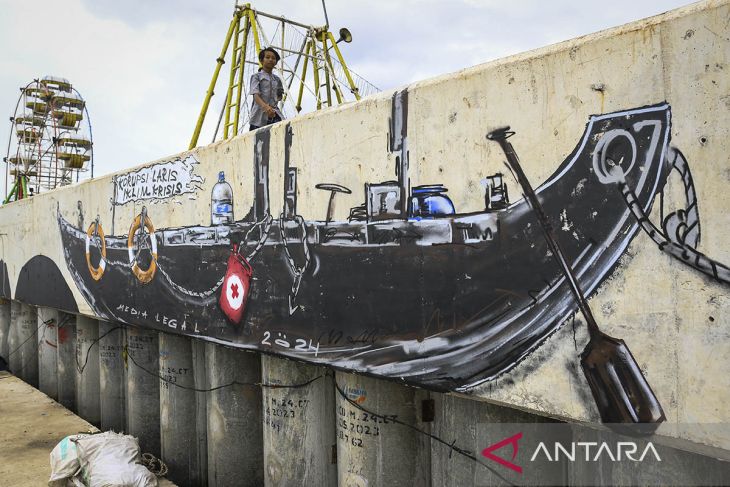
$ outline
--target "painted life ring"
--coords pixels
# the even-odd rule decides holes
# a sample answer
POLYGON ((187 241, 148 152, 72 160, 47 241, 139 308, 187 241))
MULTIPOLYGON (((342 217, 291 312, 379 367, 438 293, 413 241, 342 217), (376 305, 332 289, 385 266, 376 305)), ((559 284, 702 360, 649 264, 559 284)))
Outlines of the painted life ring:
POLYGON ((85 241, 85 251, 87 266, 92 277, 95 281, 99 281, 102 277, 104 273, 106 265, 106 249, 105 236, 101 224, 96 221, 89 225, 85 241), (101 256, 98 267, 94 267, 91 262, 90 247, 92 238, 96 232, 101 241, 101 248, 100 250, 101 256))
POLYGON ((153 278, 156 272, 157 250, 157 245, 154 228, 150 219, 145 214, 144 219, 144 226, 149 233, 151 245, 151 258, 150 266, 145 270, 141 269, 137 262, 134 247, 134 234, 139 230, 142 225, 142 214, 136 216, 129 231, 128 240, 128 254, 130 263, 132 263, 132 271, 139 281, 144 284, 150 282, 153 278))

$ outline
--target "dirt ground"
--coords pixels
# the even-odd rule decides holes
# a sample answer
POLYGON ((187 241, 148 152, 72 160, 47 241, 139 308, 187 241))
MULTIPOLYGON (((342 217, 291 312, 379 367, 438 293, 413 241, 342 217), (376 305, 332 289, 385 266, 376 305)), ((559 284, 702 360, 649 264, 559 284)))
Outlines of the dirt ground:
MULTIPOLYGON (((7 372, 0 371, 0 487, 35 487, 47 485, 50 474, 50 452, 58 442, 66 436, 78 433, 99 431, 94 427, 41 392, 7 372)), ((160 487, 174 485, 166 481, 160 481, 160 487)))
POLYGON ((0 372, 0 485, 15 486, 46 486, 50 475, 50 453, 56 444, 67 435, 83 432, 99 431, 96 428, 31 386, 7 372, 0 372))

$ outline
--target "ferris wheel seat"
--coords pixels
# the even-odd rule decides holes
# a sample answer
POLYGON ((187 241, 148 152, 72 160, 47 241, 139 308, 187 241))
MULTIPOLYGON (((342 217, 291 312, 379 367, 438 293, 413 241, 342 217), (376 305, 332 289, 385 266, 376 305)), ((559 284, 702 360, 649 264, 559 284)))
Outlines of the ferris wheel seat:
POLYGON ((45 88, 37 86, 30 86, 32 87, 21 88, 21 89, 25 95, 31 97, 35 97, 43 99, 48 97, 49 95, 48 91, 45 88))
POLYGON ((58 124, 63 128, 74 128, 79 121, 83 120, 83 116, 80 110, 64 110, 61 109, 57 110, 53 110, 53 116, 58 120, 58 124))
POLYGON ((14 122, 18 125, 23 124, 27 126, 30 125, 39 127, 44 125, 45 121, 44 118, 34 114, 33 112, 28 112, 19 116, 15 117, 14 122))
POLYGON ((82 111, 80 108, 72 106, 54 106, 52 109, 52 113, 56 116, 60 116, 64 114, 72 114, 82 116, 82 111))
POLYGON ((47 112, 48 106, 47 102, 37 97, 29 97, 26 103, 26 107, 32 110, 36 114, 45 115, 47 112))
POLYGON ((40 131, 36 127, 30 126, 18 126, 16 133, 18 137, 20 143, 33 144, 37 142, 41 135, 40 131))
POLYGON ((83 109, 85 105, 85 102, 80 96, 73 92, 56 92, 52 97, 52 104, 56 107, 67 107, 72 108, 83 109))
POLYGON ((37 158, 28 156, 19 156, 15 155, 17 156, 12 156, 8 157, 8 162, 12 165, 22 165, 27 168, 33 165, 37 162, 37 158))
POLYGON ((52 76, 45 76, 40 82, 43 86, 54 89, 53 88, 57 89, 61 91, 71 91, 72 85, 68 79, 60 77, 52 76))
POLYGON ((14 176, 19 175, 17 174, 28 176, 36 176, 38 173, 34 166, 33 170, 29 170, 29 167, 11 166, 9 173, 14 176))
POLYGON ((79 134, 65 134, 58 138, 58 145, 62 147, 67 147, 71 149, 75 148, 86 149, 86 150, 90 149, 92 144, 90 140, 83 135, 79 134))
POLYGON ((78 120, 64 121, 63 119, 59 119, 58 122, 58 127, 59 129, 68 130, 75 130, 79 127, 78 126, 77 124, 78 120), (70 123, 65 123, 68 122, 70 123))
POLYGON ((40 128, 32 125, 20 124, 16 124, 16 132, 18 136, 26 134, 30 135, 31 134, 36 134, 36 135, 40 133, 40 128))
POLYGON ((58 158, 64 161, 65 167, 69 168, 80 169, 84 167, 85 163, 90 160, 90 156, 86 154, 82 154, 66 152, 58 152, 58 158))

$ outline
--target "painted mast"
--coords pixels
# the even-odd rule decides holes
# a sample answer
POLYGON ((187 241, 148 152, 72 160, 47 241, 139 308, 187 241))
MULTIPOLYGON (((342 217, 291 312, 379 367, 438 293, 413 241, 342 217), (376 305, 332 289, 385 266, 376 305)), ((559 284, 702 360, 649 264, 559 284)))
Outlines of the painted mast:
POLYGON ((399 209, 402 217, 408 218, 409 214, 410 187, 409 170, 409 157, 407 131, 408 99, 408 90, 401 90, 394 94, 392 100, 392 113, 390 123, 390 151, 396 154, 396 171, 400 191, 399 200, 399 209))

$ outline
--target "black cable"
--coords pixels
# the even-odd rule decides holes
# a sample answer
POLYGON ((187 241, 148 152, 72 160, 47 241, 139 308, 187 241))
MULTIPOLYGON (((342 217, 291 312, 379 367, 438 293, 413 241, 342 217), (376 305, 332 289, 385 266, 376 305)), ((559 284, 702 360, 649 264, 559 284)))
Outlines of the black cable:
POLYGON ((450 443, 431 433, 423 430, 415 426, 400 420, 394 415, 381 415, 370 410, 357 403, 348 397, 335 381, 334 385, 339 394, 352 406, 377 418, 384 420, 384 422, 391 422, 402 425, 434 440, 448 447, 451 451, 462 455, 487 469, 506 483, 511 486, 516 486, 472 453, 468 451, 456 446, 456 440, 450 443))
POLYGON ((124 350, 125 356, 131 360, 133 364, 148 374, 152 376, 156 377, 162 381, 180 388, 197 392, 211 392, 236 385, 242 386, 268 388, 275 389, 293 389, 305 387, 325 376, 325 374, 320 375, 302 383, 294 384, 274 384, 258 382, 244 382, 236 381, 206 389, 186 386, 177 383, 164 378, 158 373, 149 370, 136 362, 133 356, 129 353, 126 344, 124 350))
MULTIPOLYGON (((500 479, 511 486, 515 485, 469 451, 456 446, 456 440, 448 442, 440 437, 396 418, 396 415, 385 415, 374 412, 351 400, 339 386, 335 380, 332 381, 338 393, 352 406, 374 417, 381 419, 385 422, 390 422, 404 426, 436 441, 449 448, 450 454, 455 452, 486 468, 500 479)), ((236 385, 246 387, 256 387, 276 389, 293 389, 305 387, 326 376, 335 377, 330 373, 322 374, 304 382, 295 384, 275 384, 259 382, 245 382, 235 381, 209 388, 204 389, 186 386, 162 377, 159 373, 154 372, 139 364, 129 352, 128 346, 124 344, 124 357, 129 358, 132 363, 146 373, 166 383, 182 389, 197 392, 212 392, 236 385)), ((76 356, 77 368, 82 374, 88 362, 91 348, 107 335, 116 330, 126 328, 122 326, 116 326, 92 341, 86 351, 86 361, 82 367, 78 362, 78 353, 76 356)))
MULTIPOLYGON (((17 352, 31 339, 37 336, 38 332, 40 328, 46 326, 46 330, 48 324, 54 321, 52 318, 44 322, 37 327, 35 331, 25 340, 12 352, 8 356, 8 368, 13 375, 17 376, 20 374, 22 374, 26 367, 29 363, 31 358, 35 358, 33 355, 26 357, 21 365, 18 370, 14 370, 10 368, 10 364, 9 360, 10 356, 17 352)), ((36 349, 40 351, 41 344, 40 342, 36 342, 36 349)), ((36 360, 38 355, 35 355, 36 360)), ((44 334, 45 336, 45 329, 44 334)))
MULTIPOLYGON (((41 323, 31 335, 25 340, 12 352, 8 356, 8 368, 10 369, 9 357, 20 350, 26 342, 27 343, 31 339, 37 336, 38 332, 41 327, 45 327, 44 332, 44 337, 49 324, 56 321, 52 318, 41 323)), ((25 359, 18 370, 11 370, 12 374, 16 376, 24 371, 26 366, 29 364, 30 359, 34 357, 33 355, 30 356, 25 358, 25 359)), ((36 345, 36 349, 40 351, 41 343, 39 340, 36 345)), ((37 354, 35 357, 37 359, 37 354)))
MULTIPOLYGON (((325 374, 320 375, 305 382, 297 384, 272 384, 257 382, 248 383, 237 381, 207 389, 203 389, 185 386, 164 378, 158 373, 149 370, 135 361, 133 356, 129 352, 127 345, 124 345, 124 355, 131 360, 133 364, 147 373, 165 382, 180 388, 197 392, 210 392, 235 385, 246 386, 255 386, 274 389, 281 388, 300 388, 305 387, 319 379, 325 376, 325 374)), ((85 351, 86 359, 83 366, 78 362, 78 354, 75 355, 78 373, 83 373, 87 365, 90 354, 90 350, 102 339, 114 331, 125 328, 125 326, 121 325, 112 328, 97 338, 92 341, 85 351)))
MULTIPOLYGON (((41 327, 46 326, 55 320, 50 319, 40 324, 32 334, 16 347, 13 351, 9 353, 7 359, 8 359, 17 352, 31 339, 36 336, 41 327)), ((11 325, 12 327, 12 322, 11 325)))
POLYGON ((78 352, 75 356, 75 359, 78 372, 82 375, 88 363, 91 348, 99 342, 103 338, 112 332, 118 329, 123 329, 124 327, 120 325, 112 328, 102 335, 97 338, 93 340, 85 352, 86 358, 83 366, 80 365, 78 359, 78 352))

